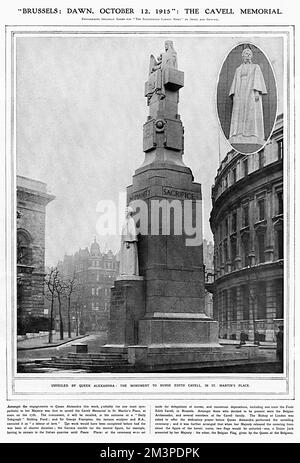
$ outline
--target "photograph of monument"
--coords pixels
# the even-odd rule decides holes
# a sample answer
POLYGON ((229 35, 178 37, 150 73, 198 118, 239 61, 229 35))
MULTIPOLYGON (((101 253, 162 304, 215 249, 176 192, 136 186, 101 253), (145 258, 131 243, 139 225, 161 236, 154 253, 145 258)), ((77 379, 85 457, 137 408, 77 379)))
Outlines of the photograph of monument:
POLYGON ((269 137, 273 128, 275 122, 277 101, 276 92, 276 86, 273 71, 265 55, 258 48, 251 44, 245 43, 237 46, 230 52, 223 65, 219 79, 218 98, 218 109, 220 121, 224 133, 232 147, 243 154, 247 154, 256 152, 263 148, 269 137), (235 68, 238 55, 240 59, 240 64, 235 68), (228 134, 228 124, 225 119, 230 119, 230 126, 228 134), (267 97, 270 92, 270 98, 267 97))
POLYGON ((43 330, 38 330, 29 324, 17 336, 18 373, 58 374, 66 370, 76 373, 233 373, 282 373, 284 368, 283 334, 286 311, 283 302, 284 255, 283 234, 283 46, 281 38, 257 37, 241 46, 239 37, 143 35, 122 37, 101 35, 72 37, 19 37, 17 44, 17 174, 41 179, 54 194, 44 193, 47 205, 45 251, 43 330), (266 50, 274 70, 266 69, 267 58, 260 64, 256 61, 261 47, 266 50), (214 240, 213 263, 206 260, 207 244, 214 240), (213 309, 207 307, 207 293, 212 297, 213 309), (33 65, 41 52, 45 59, 33 65), (26 130, 28 124, 36 130, 26 130), (211 48, 217 51, 213 58, 211 48))

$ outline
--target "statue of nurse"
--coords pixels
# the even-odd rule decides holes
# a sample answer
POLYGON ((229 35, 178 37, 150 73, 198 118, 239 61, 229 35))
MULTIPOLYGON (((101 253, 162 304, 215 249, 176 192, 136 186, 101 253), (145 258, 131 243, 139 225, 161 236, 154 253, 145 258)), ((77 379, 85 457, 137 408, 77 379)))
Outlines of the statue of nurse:
POLYGON ((122 228, 121 244, 120 263, 120 275, 123 276, 138 276, 139 274, 138 256, 137 243, 137 233, 135 224, 134 220, 132 216, 134 210, 130 207, 127 207, 126 210, 125 222, 122 228))
POLYGON ((263 75, 259 64, 254 64, 252 61, 253 54, 251 48, 245 48, 242 53, 243 62, 236 70, 229 94, 233 99, 233 104, 230 129, 229 142, 232 144, 250 144, 263 145, 265 142, 264 123, 262 99, 262 95, 267 93, 267 91, 263 75))

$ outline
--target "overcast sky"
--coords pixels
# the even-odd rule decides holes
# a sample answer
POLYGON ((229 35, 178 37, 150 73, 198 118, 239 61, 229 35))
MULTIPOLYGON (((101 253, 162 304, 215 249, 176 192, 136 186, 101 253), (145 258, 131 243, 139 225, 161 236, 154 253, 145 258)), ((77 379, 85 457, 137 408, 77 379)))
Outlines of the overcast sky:
MULTIPOLYGON (((142 127, 149 113, 144 92, 144 84, 147 79, 150 54, 158 55, 163 51, 165 39, 172 39, 177 52, 179 69, 185 72, 185 86, 180 91, 179 111, 185 130, 185 164, 192 169, 196 181, 202 184, 204 208, 204 237, 212 239, 208 220, 211 207, 211 189, 219 162, 219 144, 222 158, 230 148, 219 126, 216 107, 216 91, 218 75, 223 62, 229 51, 239 43, 248 42, 254 43, 265 52, 273 67, 278 86, 279 102, 278 112, 282 112, 282 79, 283 59, 282 38, 269 37, 242 37, 201 35, 195 36, 143 36, 134 34, 121 37, 106 36, 18 37, 17 42, 17 173, 47 183, 48 191, 56 195, 56 199, 47 206, 46 231, 46 265, 54 265, 67 253, 73 253, 81 247, 89 246, 96 234, 97 208, 98 201, 105 199, 118 200, 119 192, 123 192, 130 183, 134 172, 142 163, 145 156, 142 150, 142 127)), ((120 238, 98 237, 101 249, 118 251, 120 238)))

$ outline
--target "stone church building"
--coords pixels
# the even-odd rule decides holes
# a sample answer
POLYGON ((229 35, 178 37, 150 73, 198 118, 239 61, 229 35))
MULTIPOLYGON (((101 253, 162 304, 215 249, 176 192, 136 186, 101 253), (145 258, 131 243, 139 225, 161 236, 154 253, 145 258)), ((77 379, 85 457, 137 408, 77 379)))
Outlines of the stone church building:
POLYGON ((17 176, 17 247, 16 251, 17 257, 17 309, 18 333, 23 334, 27 332, 46 330, 48 329, 48 322, 47 315, 44 310, 44 287, 45 265, 45 229, 46 205, 56 197, 48 193, 46 184, 42 182, 21 176, 17 176))

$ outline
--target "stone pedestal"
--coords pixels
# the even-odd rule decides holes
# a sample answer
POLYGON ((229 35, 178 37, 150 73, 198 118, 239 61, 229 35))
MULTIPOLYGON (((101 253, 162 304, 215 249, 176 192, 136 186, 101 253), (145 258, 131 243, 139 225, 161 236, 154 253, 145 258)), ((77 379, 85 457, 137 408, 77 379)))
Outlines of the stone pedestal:
POLYGON ((122 279, 116 280, 114 286, 111 290, 111 298, 110 319, 108 325, 108 337, 107 346, 126 346, 134 344, 138 344, 138 321, 144 316, 145 310, 145 298, 144 279, 141 277, 122 277, 122 279))
POLYGON ((206 344, 218 346, 218 323, 210 319, 204 315, 193 313, 154 313, 152 317, 142 319, 139 323, 139 338, 147 345, 183 345, 185 346, 208 345, 206 344))
POLYGON ((199 369, 209 366, 213 367, 227 365, 242 364, 249 361, 257 355, 257 351, 254 347, 250 352, 248 348, 238 349, 231 351, 225 351, 223 347, 219 345, 210 344, 202 345, 201 344, 195 345, 175 345, 128 346, 127 351, 127 356, 129 364, 133 366, 136 371, 162 371, 166 372, 171 371, 188 371, 191 369, 199 369))

